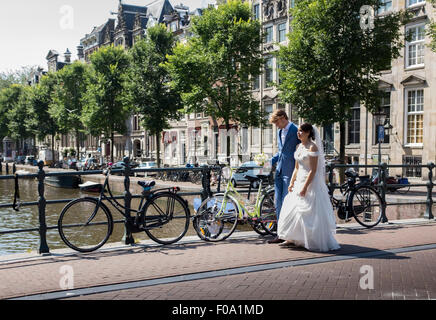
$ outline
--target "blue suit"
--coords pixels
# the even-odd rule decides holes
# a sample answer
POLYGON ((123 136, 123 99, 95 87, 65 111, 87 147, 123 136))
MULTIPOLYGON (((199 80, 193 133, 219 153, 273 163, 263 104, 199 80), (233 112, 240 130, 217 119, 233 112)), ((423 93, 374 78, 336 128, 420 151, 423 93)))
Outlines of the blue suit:
POLYGON ((279 217, 283 201, 288 192, 288 188, 292 177, 295 166, 295 161, 294 154, 296 150, 296 146, 301 142, 297 137, 298 127, 292 122, 287 133, 285 141, 281 141, 281 136, 282 128, 278 132, 278 153, 274 155, 271 161, 272 165, 277 164, 275 175, 275 204, 277 216, 277 220, 279 217))

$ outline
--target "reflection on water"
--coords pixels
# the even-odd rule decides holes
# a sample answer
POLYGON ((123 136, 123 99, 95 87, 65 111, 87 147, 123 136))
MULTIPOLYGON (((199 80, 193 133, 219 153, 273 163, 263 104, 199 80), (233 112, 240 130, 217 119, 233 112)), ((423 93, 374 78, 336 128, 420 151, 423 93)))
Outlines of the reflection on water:
MULTIPOLYGON (((0 208, 0 232, 4 231, 35 228, 39 228, 39 215, 37 206, 21 207, 19 213, 10 208, 0 208)), ((0 234, 0 255, 39 250, 39 233, 36 231, 33 232, 25 232, 5 234, 0 234)), ((48 200, 70 199, 88 196, 94 197, 98 194, 90 194, 82 192, 78 189, 63 189, 45 185, 45 190, 44 197, 48 200)), ((19 181, 19 188, 20 198, 22 202, 38 201, 38 182, 33 179, 23 179, 19 181)), ((0 204, 12 203, 14 194, 14 180, 0 180, 0 204)), ((58 204, 47 204, 46 209, 46 223, 48 227, 57 226, 59 215, 66 203, 58 204)), ((59 235, 57 228, 47 231, 47 242, 50 250, 62 248, 66 247, 59 235)), ((112 234, 108 242, 118 242, 122 240, 124 233, 124 223, 116 223, 112 234)), ((123 220, 124 218, 120 213, 109 204, 107 204, 113 216, 114 220, 123 220)), ((136 241, 149 239, 144 232, 133 235, 136 241)), ((139 199, 132 199, 132 207, 137 209, 139 205, 139 199)), ((187 235, 196 235, 191 223, 187 235)), ((191 214, 194 212, 192 206, 190 206, 191 214)), ((122 199, 119 203, 123 204, 122 199)))

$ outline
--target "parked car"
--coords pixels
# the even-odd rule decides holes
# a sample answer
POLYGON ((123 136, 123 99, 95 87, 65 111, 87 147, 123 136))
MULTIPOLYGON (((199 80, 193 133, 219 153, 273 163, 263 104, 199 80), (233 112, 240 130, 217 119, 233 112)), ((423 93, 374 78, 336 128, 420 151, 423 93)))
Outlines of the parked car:
MULTIPOLYGON (((144 162, 139 164, 136 168, 139 169, 149 169, 158 168, 157 163, 153 161, 149 161, 151 162, 144 162)), ((157 174, 157 172, 137 172, 136 171, 135 176, 139 177, 140 176, 144 177, 151 176, 156 176, 157 174)))
POLYGON ((15 163, 18 164, 25 164, 25 160, 26 156, 17 156, 15 160, 15 163))
MULTIPOLYGON (((250 161, 244 163, 238 168, 234 171, 232 178, 232 182, 235 187, 241 185, 245 185, 249 184, 248 178, 247 180, 245 176, 246 175, 256 176, 256 174, 259 174, 259 170, 263 167, 258 166, 254 161, 250 161)), ((252 187, 256 187, 258 186, 254 186, 252 187)))
POLYGON ((25 159, 24 164, 29 165, 36 166, 37 164, 37 159, 36 161, 35 156, 31 155, 30 156, 26 156, 25 159))

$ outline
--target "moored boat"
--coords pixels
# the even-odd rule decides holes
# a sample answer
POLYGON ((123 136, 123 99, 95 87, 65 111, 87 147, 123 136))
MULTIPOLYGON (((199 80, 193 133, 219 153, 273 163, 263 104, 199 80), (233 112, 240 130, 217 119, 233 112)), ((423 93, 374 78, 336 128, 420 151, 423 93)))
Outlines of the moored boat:
POLYGON ((77 176, 47 176, 45 179, 45 183, 50 186, 62 188, 70 188, 72 189, 79 188, 79 184, 81 183, 81 178, 77 176))

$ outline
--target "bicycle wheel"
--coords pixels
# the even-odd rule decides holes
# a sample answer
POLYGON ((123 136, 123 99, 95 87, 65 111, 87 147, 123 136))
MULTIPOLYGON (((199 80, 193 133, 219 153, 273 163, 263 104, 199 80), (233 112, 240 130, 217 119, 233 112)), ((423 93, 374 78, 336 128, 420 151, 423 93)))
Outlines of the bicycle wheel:
POLYGON ((239 214, 237 202, 227 195, 224 199, 224 194, 217 194, 203 201, 197 211, 197 214, 194 218, 193 225, 200 239, 207 241, 216 242, 225 240, 233 233, 236 228, 238 221, 238 214, 239 214))
POLYGON ((262 235, 270 235, 277 236, 277 217, 275 203, 275 190, 269 190, 262 199, 260 205, 260 211, 261 221, 260 223, 262 227, 262 231, 254 229, 255 231, 262 235))
POLYGON ((371 187, 367 186, 360 186, 355 190, 351 193, 350 198, 351 196, 350 209, 352 214, 358 223, 365 227, 370 228, 374 227, 381 221, 384 208, 382 199, 377 191, 371 187))
POLYGON ((160 244, 166 245, 174 243, 182 239, 188 230, 189 226, 190 213, 186 203, 182 198, 172 193, 166 192, 162 192, 154 195, 145 205, 142 224, 146 227, 145 232, 152 240, 160 244))
POLYGON ((58 222, 58 230, 61 238, 68 247, 80 252, 91 252, 103 246, 109 238, 113 229, 113 218, 108 208, 103 204, 100 205, 94 216, 94 212, 97 206, 98 200, 91 198, 80 198, 72 201, 65 206, 60 215, 58 222))

